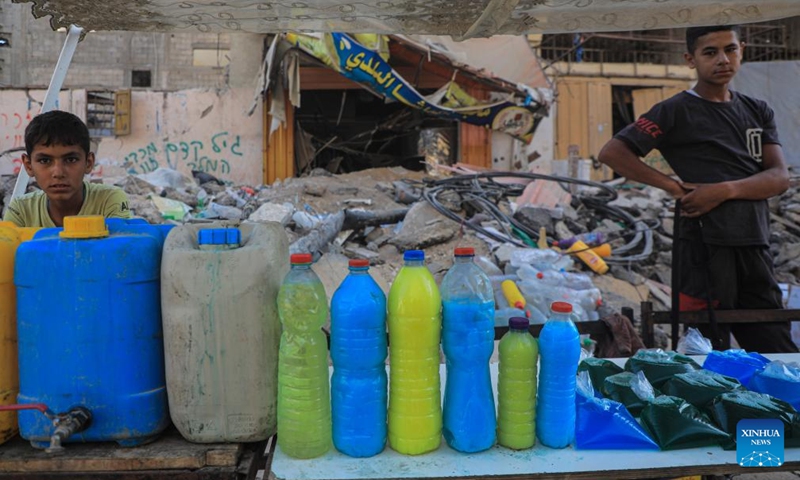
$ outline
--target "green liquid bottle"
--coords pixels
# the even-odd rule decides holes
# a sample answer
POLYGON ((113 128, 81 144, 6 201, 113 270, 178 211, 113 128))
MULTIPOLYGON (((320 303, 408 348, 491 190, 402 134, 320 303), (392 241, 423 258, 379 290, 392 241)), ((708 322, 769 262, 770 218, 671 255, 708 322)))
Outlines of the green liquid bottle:
POLYGON ((509 331, 504 335, 499 344, 499 355, 497 440, 500 445, 517 450, 531 448, 535 443, 535 410, 537 390, 537 371, 538 351, 537 340, 528 332, 529 322, 527 318, 514 317, 509 320, 509 331))
POLYGON ((280 342, 278 376, 278 445, 287 456, 304 459, 318 457, 329 450, 332 440, 332 433, 327 342, 321 329, 328 317, 327 297, 323 285, 311 268, 311 254, 293 254, 291 258, 291 269, 284 280, 278 295, 277 306, 283 329, 280 342))

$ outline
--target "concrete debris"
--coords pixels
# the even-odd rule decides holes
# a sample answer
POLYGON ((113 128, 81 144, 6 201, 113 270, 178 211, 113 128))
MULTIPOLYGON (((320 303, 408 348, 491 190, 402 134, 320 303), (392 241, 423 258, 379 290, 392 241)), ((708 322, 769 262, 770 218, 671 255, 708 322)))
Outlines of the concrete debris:
POLYGON ((295 208, 290 204, 279 204, 268 202, 261 205, 254 213, 249 216, 248 220, 254 222, 278 222, 285 226, 287 226, 292 217, 295 208))
POLYGON ((135 175, 129 175, 118 180, 114 185, 118 186, 124 190, 128 195, 141 195, 145 196, 152 193, 159 193, 160 188, 135 175))
POLYGON ((327 186, 320 184, 309 184, 304 185, 303 190, 304 193, 315 197, 320 197, 324 196, 327 190, 327 186))
POLYGON ((423 249, 429 246, 446 242, 455 236, 459 229, 459 225, 443 216, 426 202, 417 202, 407 214, 400 232, 389 242, 402 250, 413 249, 423 249))
MULTIPOLYGON (((309 251, 315 255, 315 269, 327 276, 326 290, 330 296, 346 273, 348 258, 367 258, 373 266, 372 273, 386 291, 403 262, 402 252, 416 247, 426 251, 426 263, 439 280, 452 264, 453 247, 469 246, 476 249, 476 262, 495 280, 506 277, 519 279, 531 273, 528 267, 582 272, 602 294, 602 305, 584 304, 601 316, 620 311, 622 307, 632 307, 637 323, 642 300, 653 301, 655 311, 669 308, 674 219, 672 198, 659 190, 618 180, 609 183, 618 197, 601 208, 584 201, 587 189, 571 195, 569 185, 543 179, 520 181, 519 177, 508 180, 516 186, 525 185, 519 198, 479 194, 493 202, 492 210, 475 208, 475 199, 463 190, 441 190, 435 198, 436 209, 422 195, 433 183, 424 181, 426 174, 393 166, 337 175, 318 168, 305 177, 277 181, 270 185, 230 185, 204 172, 194 172, 192 177, 167 169, 105 181, 125 189, 132 213, 152 223, 177 223, 223 219, 282 223, 295 251, 309 251), (549 243, 589 232, 602 232, 612 251, 609 273, 601 276, 592 272, 576 258, 546 262, 531 253, 543 226, 549 243), (643 241, 635 248, 629 248, 635 239, 631 218, 643 227, 640 237, 651 235, 649 251, 642 252, 643 241), (512 217, 523 229, 504 224, 501 216, 512 217), (492 232, 515 240, 507 241, 491 238, 492 232), (439 212, 457 215, 463 220, 457 222, 439 212), (524 268, 518 258, 530 259, 524 268), (483 234, 473 230, 473 226, 483 229, 483 234)), ((795 180, 786 193, 769 201, 772 227, 771 249, 779 282, 800 285, 800 181, 795 180)), ((0 178, 0 196, 6 206, 15 182, 13 175, 0 178)), ((668 335, 656 328, 656 346, 668 347, 668 335)), ((566 276, 565 283, 580 277, 566 276)))
POLYGON ((523 205, 514 214, 514 218, 534 231, 539 231, 543 226, 547 232, 552 232, 554 227, 554 219, 551 209, 529 205, 523 205))

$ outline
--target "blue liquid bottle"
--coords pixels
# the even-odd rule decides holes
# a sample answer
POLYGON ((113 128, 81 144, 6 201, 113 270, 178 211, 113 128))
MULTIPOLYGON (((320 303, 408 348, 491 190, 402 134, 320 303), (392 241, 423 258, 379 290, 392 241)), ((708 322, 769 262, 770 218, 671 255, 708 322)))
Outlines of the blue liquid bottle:
POLYGON ((382 290, 369 274, 369 264, 367 260, 354 259, 349 262, 349 274, 338 287, 331 300, 331 354, 334 370, 331 382, 333 434, 333 441, 337 450, 352 457, 370 457, 383 451, 387 434, 387 377, 385 363, 387 352, 386 319, 386 298, 382 290))
POLYGON ((456 450, 467 453, 483 451, 495 445, 496 422, 494 401, 488 364, 494 348, 494 298, 490 280, 482 270, 473 262, 474 248, 455 248, 455 265, 446 274, 441 285, 443 304, 442 346, 446 357, 447 371, 443 415, 443 434, 449 446, 456 450))
POLYGON ((574 440, 576 413, 576 377, 580 356, 580 338, 577 328, 571 319, 572 305, 566 302, 553 302, 551 306, 551 314, 541 332, 539 337, 540 371, 536 413, 536 430, 539 441, 546 446, 553 448, 564 448, 574 440))

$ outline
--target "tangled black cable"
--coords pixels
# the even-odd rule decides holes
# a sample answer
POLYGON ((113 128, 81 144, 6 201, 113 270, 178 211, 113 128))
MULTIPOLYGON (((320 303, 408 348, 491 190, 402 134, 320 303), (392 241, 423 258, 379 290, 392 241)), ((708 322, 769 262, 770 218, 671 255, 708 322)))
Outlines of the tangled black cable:
POLYGON ((572 196, 590 208, 622 222, 635 232, 632 239, 624 245, 615 247, 616 255, 606 258, 606 262, 619 264, 646 259, 652 252, 653 244, 652 228, 658 228, 649 226, 643 221, 635 218, 625 210, 608 204, 617 198, 617 192, 611 187, 602 183, 572 178, 540 174, 519 172, 485 172, 475 174, 459 175, 439 180, 424 182, 422 195, 429 204, 439 212, 454 221, 464 225, 487 237, 496 241, 510 243, 519 247, 530 247, 513 234, 512 229, 515 228, 535 241, 539 239, 539 232, 534 231, 514 218, 502 212, 498 205, 503 198, 520 196, 526 187, 524 183, 516 184, 498 183, 495 178, 518 178, 559 182, 563 189, 565 184, 575 184, 589 187, 591 193, 577 193, 572 196), (502 232, 498 232, 486 229, 479 222, 465 219, 442 204, 440 198, 447 192, 456 192, 464 203, 496 220, 502 232), (641 242, 643 238, 646 243, 642 252, 622 257, 618 255, 634 250, 641 242))

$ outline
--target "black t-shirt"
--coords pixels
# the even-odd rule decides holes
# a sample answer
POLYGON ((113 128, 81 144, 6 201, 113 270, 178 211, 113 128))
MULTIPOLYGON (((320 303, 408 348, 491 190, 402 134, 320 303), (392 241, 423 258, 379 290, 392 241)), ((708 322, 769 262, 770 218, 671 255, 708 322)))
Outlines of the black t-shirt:
MULTIPOLYGON (((715 183, 746 178, 762 171, 762 145, 779 143, 773 110, 764 102, 733 91, 729 102, 713 102, 686 92, 682 92, 656 105, 636 121, 614 136, 624 142, 639 156, 644 156, 653 149, 658 149, 678 176, 686 183, 715 183)), ((723 203, 698 219, 685 219, 682 223, 682 237, 695 239, 699 234, 705 243, 728 246, 769 245, 769 210, 766 200, 731 200, 723 203)))

